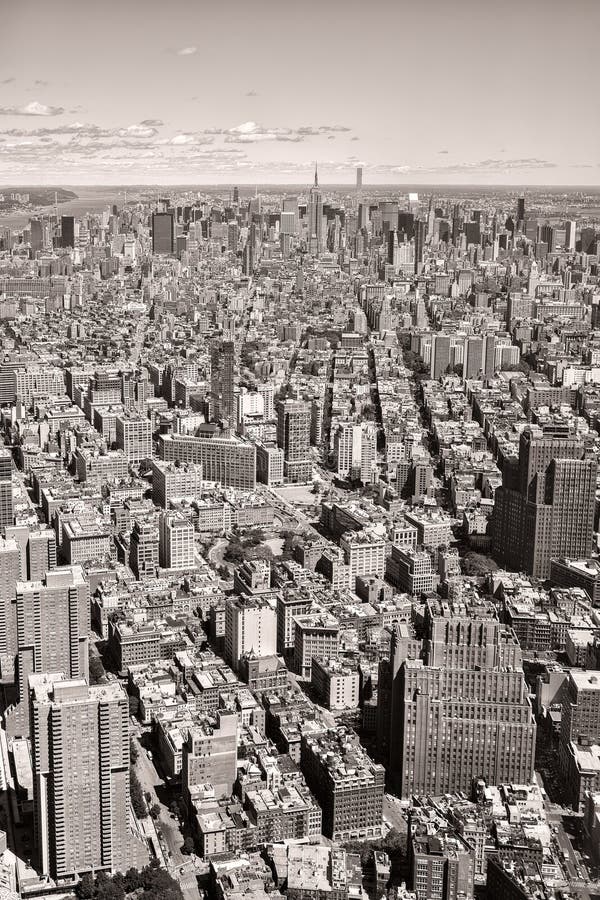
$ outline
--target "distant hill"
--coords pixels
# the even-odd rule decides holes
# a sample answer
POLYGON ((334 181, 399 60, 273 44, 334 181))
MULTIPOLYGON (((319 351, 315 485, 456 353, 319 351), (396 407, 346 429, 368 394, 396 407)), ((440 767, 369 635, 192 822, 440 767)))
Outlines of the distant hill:
POLYGON ((0 202, 0 211, 5 211, 17 208, 27 208, 53 205, 55 201, 55 194, 59 203, 78 199, 78 195, 73 191, 62 188, 53 189, 40 187, 29 187, 20 186, 15 188, 7 187, 0 188, 0 194, 3 198, 0 202), (28 200, 24 199, 28 194, 28 200))

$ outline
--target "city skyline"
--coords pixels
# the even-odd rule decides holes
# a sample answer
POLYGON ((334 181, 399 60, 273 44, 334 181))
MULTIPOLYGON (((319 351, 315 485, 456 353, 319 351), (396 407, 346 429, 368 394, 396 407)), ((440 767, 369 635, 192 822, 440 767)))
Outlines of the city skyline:
POLYGON ((354 183, 356 165, 363 165, 365 184, 596 185, 599 171, 600 125, 581 86, 593 82, 593 40, 600 24, 600 7, 591 0, 575 0, 567 9, 555 2, 508 0, 501 15, 468 0, 460 6, 464 16, 451 15, 441 0, 415 5, 377 0, 366 9, 357 3, 330 2, 325 11, 312 0, 293 10, 264 0, 250 8, 236 1, 214 7, 178 0, 166 8, 156 0, 141 4, 86 9, 84 17, 73 0, 60 0, 49 9, 34 0, 6 10, 0 46, 0 184, 280 184, 309 182, 317 159, 322 183, 354 183), (536 89, 532 73, 511 61, 529 59, 535 46, 559 61, 564 77, 554 79, 550 91, 536 89), (584 138, 574 139, 580 121, 584 138))

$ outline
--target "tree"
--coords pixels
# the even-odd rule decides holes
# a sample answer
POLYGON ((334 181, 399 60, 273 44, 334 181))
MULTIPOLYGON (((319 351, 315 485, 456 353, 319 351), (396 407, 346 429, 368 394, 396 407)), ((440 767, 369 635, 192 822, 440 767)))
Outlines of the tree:
POLYGON ((158 803, 154 803, 150 808, 150 816, 155 820, 159 818, 161 811, 161 807, 158 803))
POLYGON ((473 577, 481 577, 497 570, 499 568, 492 558, 476 552, 471 551, 466 554, 462 561, 463 574, 473 577))
POLYGON ((82 900, 124 900, 125 896, 136 892, 138 900, 182 900, 182 894, 178 884, 167 872, 160 868, 157 862, 153 862, 140 871, 131 867, 124 876, 118 873, 111 878, 104 872, 99 872, 95 878, 90 874, 84 875, 75 889, 75 895, 82 900))
POLYGON ((130 740, 130 761, 132 765, 135 765, 139 757, 139 749, 136 743, 132 737, 130 740))
POLYGON ((89 667, 89 672, 90 684, 100 684, 106 675, 102 660, 99 655, 90 656, 89 667))
POLYGON ((94 879, 91 873, 85 873, 75 888, 75 896, 80 900, 91 900, 94 896, 95 885, 94 884, 94 879))
POLYGON ((262 543, 266 540, 266 536, 263 530, 259 528, 255 528, 249 533, 248 538, 249 542, 253 545, 258 545, 262 543))
POLYGON ((195 844, 194 839, 190 836, 186 836, 183 843, 182 852, 188 855, 194 852, 195 848, 195 844))
POLYGON ((249 547, 244 554, 245 559, 252 560, 258 560, 260 559, 268 561, 273 561, 273 553, 269 546, 263 545, 257 545, 259 546, 249 547))
POLYGON ((235 537, 231 539, 223 557, 229 562, 238 563, 244 559, 244 548, 238 537, 235 537))
POLYGON ((132 806, 136 816, 139 818, 145 818, 147 815, 147 806, 144 797, 141 785, 134 771, 131 771, 130 784, 130 793, 132 806))

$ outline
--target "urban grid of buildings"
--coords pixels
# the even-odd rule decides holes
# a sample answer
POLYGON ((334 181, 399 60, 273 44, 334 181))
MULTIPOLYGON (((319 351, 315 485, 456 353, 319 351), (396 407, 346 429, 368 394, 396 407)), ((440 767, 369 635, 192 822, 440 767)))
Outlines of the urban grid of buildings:
POLYGON ((600 887, 600 223, 592 197, 540 190, 521 196, 507 189, 409 194, 365 186, 359 168, 355 188, 328 191, 315 179, 305 190, 131 192, 125 203, 77 218, 53 210, 18 230, 0 226, 0 677, 0 897, 91 896, 81 885, 152 864, 169 872, 184 897, 224 900, 431 900, 591 898, 600 887))

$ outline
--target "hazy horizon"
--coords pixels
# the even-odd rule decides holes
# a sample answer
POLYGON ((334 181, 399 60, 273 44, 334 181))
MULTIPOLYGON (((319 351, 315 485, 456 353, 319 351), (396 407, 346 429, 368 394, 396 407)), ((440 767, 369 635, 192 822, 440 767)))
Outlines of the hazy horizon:
MULTIPOLYGON (((178 182, 105 182, 101 183, 69 182, 38 183, 30 181, 0 183, 0 190, 33 188, 73 190, 82 189, 100 191, 106 189, 147 190, 151 189, 190 190, 237 187, 242 191, 252 192, 256 189, 274 191, 278 188, 310 188, 311 181, 286 181, 272 182, 250 181, 246 182, 230 180, 219 182, 182 181, 178 182)), ((432 182, 366 182, 363 178, 362 193, 371 187, 378 190, 400 188, 406 192, 413 187, 418 188, 446 190, 475 190, 481 192, 492 190, 509 191, 526 190, 547 190, 553 192, 564 190, 575 191, 583 191, 588 194, 600 193, 600 184, 589 185, 582 183, 541 183, 537 184, 523 182, 503 183, 489 183, 457 182, 450 183, 432 182)), ((319 181, 322 189, 349 188, 355 191, 355 183, 351 181, 319 181)))

